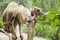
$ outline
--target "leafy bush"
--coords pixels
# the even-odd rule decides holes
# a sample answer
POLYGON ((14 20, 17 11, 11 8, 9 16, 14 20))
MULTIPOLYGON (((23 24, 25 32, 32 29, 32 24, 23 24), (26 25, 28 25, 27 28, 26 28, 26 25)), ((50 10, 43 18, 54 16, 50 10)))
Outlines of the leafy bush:
POLYGON ((55 28, 57 27, 53 28, 49 25, 44 24, 46 25, 39 23, 37 23, 35 29, 36 36, 45 37, 51 38, 55 38, 55 36, 57 28, 55 28))

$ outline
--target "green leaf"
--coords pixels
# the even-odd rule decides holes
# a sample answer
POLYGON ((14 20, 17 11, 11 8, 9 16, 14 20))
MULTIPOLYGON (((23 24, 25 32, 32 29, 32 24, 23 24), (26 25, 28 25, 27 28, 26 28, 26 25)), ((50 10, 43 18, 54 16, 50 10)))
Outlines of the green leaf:
POLYGON ((54 12, 52 12, 48 13, 48 15, 46 17, 46 21, 49 22, 47 21, 51 19, 52 20, 53 20, 55 16, 56 15, 52 13, 54 12))
POLYGON ((60 15, 60 11, 58 11, 57 14, 60 15))
POLYGON ((51 26, 54 27, 59 23, 59 19, 55 19, 55 20, 51 22, 51 26))
POLYGON ((46 20, 48 23, 49 18, 50 20, 51 13, 48 13, 46 16, 46 20))

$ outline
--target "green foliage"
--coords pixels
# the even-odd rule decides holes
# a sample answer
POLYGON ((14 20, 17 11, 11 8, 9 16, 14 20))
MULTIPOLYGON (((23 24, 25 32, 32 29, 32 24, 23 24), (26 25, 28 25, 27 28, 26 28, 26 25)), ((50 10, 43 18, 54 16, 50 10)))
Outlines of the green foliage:
POLYGON ((16 0, 19 2, 19 6, 20 4, 26 7, 30 8, 31 4, 32 4, 30 0, 18 0, 20 1, 16 0))
POLYGON ((60 9, 56 10, 57 9, 49 9, 49 12, 46 16, 46 21, 47 21, 51 20, 51 24, 52 28, 56 28, 57 26, 57 29, 55 35, 55 39, 53 40, 59 40, 59 37, 58 37, 60 30, 59 31, 60 27, 60 10, 59 12, 60 9))
POLYGON ((46 21, 51 20, 51 23, 52 27, 55 27, 60 21, 59 17, 60 19, 60 11, 58 11, 54 9, 50 9, 49 13, 46 15, 46 21))
POLYGON ((46 25, 39 23, 37 23, 35 28, 36 30, 35 31, 37 36, 46 37, 51 38, 55 38, 55 35, 57 30, 56 26, 55 28, 53 28, 49 25, 44 24, 46 25))
POLYGON ((24 24, 22 28, 22 31, 25 33, 29 32, 26 30, 28 30, 26 25, 24 24))
POLYGON ((1 16, 0 19, 0 28, 4 27, 3 26, 3 23, 1 19, 1 16))

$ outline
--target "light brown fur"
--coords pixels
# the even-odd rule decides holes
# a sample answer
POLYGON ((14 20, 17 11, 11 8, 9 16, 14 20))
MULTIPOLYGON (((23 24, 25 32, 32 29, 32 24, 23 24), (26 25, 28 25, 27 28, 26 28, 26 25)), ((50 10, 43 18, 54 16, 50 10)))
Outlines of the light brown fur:
POLYGON ((12 33, 13 36, 12 36, 12 40, 17 40, 17 38, 15 33, 15 31, 14 31, 18 23, 19 24, 19 32, 20 32, 20 37, 21 37, 21 40, 23 40, 22 33, 21 33, 21 26, 22 26, 22 24, 26 23, 28 21, 27 27, 28 26, 28 39, 27 40, 33 40, 34 37, 34 29, 35 29, 35 25, 37 21, 38 15, 40 15, 41 14, 41 10, 39 9, 39 11, 38 11, 38 8, 35 8, 31 12, 26 8, 24 6, 21 6, 22 5, 18 6, 18 4, 16 2, 11 2, 8 4, 7 8, 4 10, 4 12, 3 11, 2 18, 3 18, 3 24, 4 24, 4 27, 3 27, 5 31, 6 31, 7 33, 12 33), (9 23, 9 20, 14 16, 14 20, 11 23, 9 23), (33 18, 33 19, 31 14, 33 14, 34 15, 33 18), (31 17, 32 19, 29 18, 31 17), (8 27, 8 26, 10 26, 8 27), (40 13, 40 14, 39 13, 40 13))
POLYGON ((34 36, 35 28, 36 23, 38 19, 38 17, 41 13, 45 13, 44 12, 42 9, 38 8, 35 8, 32 10, 31 11, 32 20, 31 18, 29 22, 28 20, 28 26, 27 24, 28 30, 28 35, 27 40, 33 40, 34 36))
MULTIPOLYGON (((17 39, 14 29, 15 31, 15 29, 18 23, 19 25, 19 29, 21 29, 21 25, 23 22, 22 16, 19 8, 20 8, 16 2, 10 2, 7 7, 4 11, 2 15, 3 23, 4 27, 3 27, 6 32, 8 33, 12 33, 13 37, 12 35, 12 40, 17 40, 17 39), (11 22, 9 22, 10 20, 14 15, 14 20, 11 22)), ((22 38, 22 40, 23 40, 23 39, 22 38)))
POLYGON ((19 31, 21 40, 23 40, 21 28, 23 26, 21 25, 27 22, 28 19, 29 21, 29 19, 31 15, 31 14, 30 10, 22 5, 19 5, 15 2, 10 2, 7 7, 4 11, 2 15, 4 27, 3 27, 6 32, 8 33, 12 33, 13 36, 12 39, 15 40, 17 39, 15 32, 16 31, 14 31, 17 25, 18 23, 19 25, 19 31), (14 17, 13 21, 9 22, 13 16, 14 16, 14 17), (9 27, 8 28, 8 26, 9 26, 9 27))

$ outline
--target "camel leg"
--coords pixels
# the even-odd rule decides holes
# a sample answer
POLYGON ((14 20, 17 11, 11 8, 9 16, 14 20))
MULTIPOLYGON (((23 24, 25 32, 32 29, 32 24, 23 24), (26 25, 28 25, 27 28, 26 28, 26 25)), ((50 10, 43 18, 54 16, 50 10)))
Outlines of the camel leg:
POLYGON ((13 27, 11 29, 12 36, 12 40, 17 40, 17 37, 13 27))
POLYGON ((22 23, 21 25, 19 20, 18 22, 19 26, 19 31, 21 40, 23 40, 22 31, 22 25, 21 27, 22 23))
POLYGON ((17 40, 16 34, 14 33, 12 33, 12 40, 17 40))
POLYGON ((23 40, 22 31, 22 26, 19 28, 20 32, 20 36, 21 40, 23 40))
POLYGON ((22 28, 21 24, 19 28, 20 36, 21 40, 23 40, 22 31, 22 30, 21 26, 22 28))

